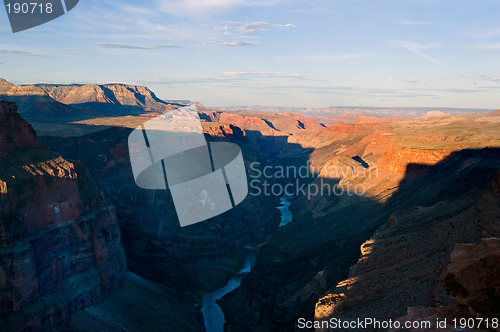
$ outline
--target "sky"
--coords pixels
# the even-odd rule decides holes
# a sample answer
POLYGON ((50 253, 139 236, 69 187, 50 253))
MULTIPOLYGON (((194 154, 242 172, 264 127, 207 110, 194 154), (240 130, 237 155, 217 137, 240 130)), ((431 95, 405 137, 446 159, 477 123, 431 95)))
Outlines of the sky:
POLYGON ((454 107, 500 109, 500 0, 463 1, 459 0, 188 0, 146 0, 138 1, 80 0, 79 4, 64 16, 38 27, 13 34, 5 11, 0 9, 0 76, 15 84, 42 83, 123 83, 147 86, 163 99, 186 99, 200 102, 206 106, 234 106, 253 105, 299 107, 358 106, 389 107, 454 107))

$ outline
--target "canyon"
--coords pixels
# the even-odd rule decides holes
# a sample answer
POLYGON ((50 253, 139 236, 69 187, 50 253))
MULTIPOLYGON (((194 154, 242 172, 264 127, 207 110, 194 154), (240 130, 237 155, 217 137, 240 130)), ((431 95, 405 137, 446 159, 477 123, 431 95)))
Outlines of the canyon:
MULTIPOLYGON (((500 170, 500 112, 457 114, 434 113, 421 118, 404 118, 387 111, 382 118, 357 113, 355 118, 327 120, 295 112, 216 110, 197 105, 206 139, 211 142, 225 141, 239 144, 244 157, 248 178, 262 189, 265 183, 282 187, 292 183, 286 223, 281 220, 278 207, 284 195, 249 195, 238 207, 202 223, 180 228, 169 191, 144 190, 135 185, 129 160, 127 138, 131 131, 154 116, 186 105, 186 101, 162 101, 146 88, 121 84, 93 85, 47 85, 15 86, 3 80, 0 84, 0 98, 19 103, 19 115, 13 103, 2 102, 0 141, 0 178, 2 237, 0 281, 2 300, 0 321, 5 330, 40 329, 42 325, 84 331, 124 329, 130 331, 203 331, 201 309, 205 295, 226 285, 245 264, 245 246, 262 242, 251 272, 241 276, 241 285, 216 302, 224 311, 226 331, 281 331, 297 329, 298 318, 321 322, 333 317, 347 319, 366 316, 397 320, 467 311, 468 315, 496 315, 484 309, 483 296, 467 297, 459 290, 470 287, 471 276, 462 274, 466 253, 478 251, 490 265, 498 265, 495 240, 499 237, 498 175, 500 170), (309 176, 265 177, 261 171, 266 167, 307 167, 309 176), (346 189, 363 188, 362 194, 353 194, 346 189), (301 186, 308 191, 304 195, 298 190, 301 186), (327 192, 312 192, 321 187, 327 192), (347 190, 332 192, 332 187, 347 190), (33 127, 20 117, 26 117, 33 127)), ((491 286, 470 290, 470 294, 492 294, 491 286)), ((499 300, 494 291, 486 307, 499 300)), ((494 279, 496 271, 482 272, 494 279)), ((477 272, 481 267, 468 259, 477 272)))

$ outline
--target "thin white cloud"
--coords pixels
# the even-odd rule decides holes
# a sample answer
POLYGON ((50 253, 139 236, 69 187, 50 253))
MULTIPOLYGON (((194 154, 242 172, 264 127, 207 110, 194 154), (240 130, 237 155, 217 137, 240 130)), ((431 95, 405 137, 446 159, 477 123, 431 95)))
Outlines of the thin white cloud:
POLYGON ((492 29, 494 30, 490 30, 479 32, 480 33, 471 34, 472 37, 479 38, 488 38, 493 37, 500 36, 500 29, 492 29))
POLYGON ((213 13, 228 8, 247 6, 257 6, 262 7, 273 6, 283 1, 281 0, 158 0, 158 8, 162 11, 173 15, 182 16, 186 16, 213 13))
POLYGON ((10 55, 23 56, 31 56, 38 57, 47 56, 45 55, 44 55, 28 51, 24 51, 8 49, 0 49, 0 56, 10 55))
POLYGON ((154 13, 154 11, 150 8, 143 6, 137 6, 126 4, 121 3, 119 6, 121 10, 136 15, 140 14, 145 15, 153 15, 154 13))
POLYGON ((214 26, 214 33, 221 33, 225 35, 234 34, 246 35, 250 35, 266 31, 270 31, 274 29, 288 29, 296 27, 296 26, 290 23, 284 24, 271 24, 265 21, 238 22, 232 21, 221 25, 214 26))
POLYGON ((423 26, 428 25, 434 25, 434 23, 433 22, 421 21, 403 20, 397 20, 397 23, 405 25, 419 25, 423 26))
POLYGON ((180 45, 170 44, 159 44, 148 46, 137 45, 118 43, 98 43, 97 45, 100 47, 104 48, 113 49, 129 49, 144 50, 148 50, 166 48, 182 48, 184 47, 180 45))
POLYGON ((242 78, 285 78, 304 79, 304 76, 301 75, 296 73, 269 72, 260 72, 238 71, 231 71, 229 72, 223 72, 222 75, 223 77, 242 78))
POLYGON ((297 26, 290 23, 287 24, 274 24, 273 27, 282 28, 293 28, 297 26))
POLYGON ((410 83, 415 84, 420 82, 421 81, 417 78, 398 78, 394 79, 391 77, 387 79, 390 81, 397 81, 406 83, 410 83))
POLYGON ((309 78, 303 75, 296 73, 274 72, 268 72, 264 71, 260 72, 244 71, 227 71, 222 73, 216 77, 202 77, 180 78, 169 78, 167 79, 153 78, 137 81, 141 84, 156 84, 171 85, 182 84, 205 83, 223 83, 254 84, 257 86, 265 80, 297 80, 328 83, 327 81, 319 79, 309 78))
POLYGON ((239 40, 227 41, 213 40, 208 42, 208 44, 223 46, 232 46, 230 47, 239 46, 244 46, 259 45, 259 43, 258 42, 242 40, 241 39, 239 40))
POLYGON ((250 41, 247 39, 251 39, 255 40, 259 38, 259 34, 265 32, 278 29, 289 29, 296 26, 290 23, 286 24, 271 24, 265 21, 257 21, 243 22, 231 21, 223 24, 215 25, 213 28, 212 34, 214 37, 208 42, 209 44, 227 46, 238 46, 259 45, 259 41, 250 41))
POLYGON ((488 81, 487 82, 499 83, 500 81, 500 77, 495 77, 487 75, 481 74, 476 74, 473 76, 460 76, 458 77, 472 80, 488 81))
POLYGON ((261 81, 265 79, 288 79, 308 81, 330 83, 323 79, 310 78, 300 74, 296 73, 274 72, 268 72, 240 71, 229 71, 227 72, 223 72, 221 76, 222 79, 228 78, 241 81, 244 80, 254 80, 261 81))
POLYGON ((266 21, 263 21, 259 22, 249 22, 241 24, 238 28, 239 32, 243 34, 252 34, 263 31, 269 31, 269 23, 265 22, 266 21))
POLYGON ((442 45, 435 43, 430 43, 424 44, 416 43, 408 41, 397 41, 396 44, 401 47, 402 47, 423 58, 429 61, 434 63, 439 66, 444 67, 439 60, 435 59, 423 52, 421 51, 424 50, 442 47, 440 46, 442 45))
POLYGON ((323 54, 311 56, 307 55, 303 56, 289 56, 291 55, 281 56, 285 59, 290 59, 302 61, 309 63, 324 64, 329 64, 331 61, 348 60, 358 59, 366 57, 366 55, 360 54, 345 54, 336 53, 332 54, 327 55, 323 54))
POLYGON ((493 42, 489 43, 479 43, 471 47, 474 49, 477 50, 484 50, 488 51, 489 50, 496 50, 500 49, 500 42, 493 42))

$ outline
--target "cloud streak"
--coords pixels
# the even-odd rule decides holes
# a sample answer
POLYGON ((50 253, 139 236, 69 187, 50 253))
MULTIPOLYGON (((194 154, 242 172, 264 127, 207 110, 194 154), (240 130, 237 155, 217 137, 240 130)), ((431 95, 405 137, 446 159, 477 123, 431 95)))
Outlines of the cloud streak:
POLYGON ((476 50, 482 50, 486 51, 495 50, 499 50, 500 48, 500 42, 492 42, 490 43, 479 43, 473 46, 472 48, 476 50))
POLYGON ((222 75, 224 77, 229 77, 237 79, 253 79, 258 78, 256 79, 267 78, 283 78, 302 79, 306 79, 304 76, 297 73, 293 73, 271 72, 259 72, 237 71, 231 71, 229 72, 223 72, 222 75))
POLYGON ((229 46, 233 47, 238 46, 244 46, 259 45, 259 43, 258 42, 242 40, 240 39, 238 40, 231 41, 227 41, 213 40, 208 42, 208 44, 214 45, 225 46, 229 46))
POLYGON ((5 55, 12 55, 29 56, 40 57, 46 55, 43 55, 27 51, 23 51, 7 49, 0 49, 0 56, 5 55))
POLYGON ((249 82, 260 83, 264 81, 275 80, 298 80, 316 82, 324 82, 328 83, 328 81, 319 79, 311 78, 305 76, 297 73, 273 72, 234 71, 222 72, 218 77, 203 77, 181 78, 162 79, 158 78, 149 79, 138 81, 142 84, 159 84, 170 85, 181 84, 204 83, 238 83, 249 82))
POLYGON ((434 23, 433 22, 421 21, 403 20, 398 20, 397 23, 405 25, 418 25, 423 26, 430 25, 434 25, 434 23))
POLYGON ((255 41, 260 33, 276 30, 290 29, 296 26, 290 23, 284 24, 271 24, 265 21, 259 21, 241 22, 231 21, 224 24, 215 25, 212 32, 213 38, 207 44, 226 46, 240 46, 259 45, 259 41, 255 41), (250 40, 247 39, 254 39, 250 40))
POLYGON ((266 7, 273 6, 284 1, 281 0, 158 0, 158 6, 161 11, 174 15, 184 16, 205 14, 209 13, 213 14, 225 9, 237 7, 266 7))
POLYGON ((288 29, 296 27, 295 25, 290 23, 284 24, 271 24, 266 21, 237 22, 233 21, 226 23, 222 25, 218 25, 214 27, 214 33, 221 33, 226 35, 230 34, 251 35, 261 32, 269 31, 279 29, 288 29))
POLYGON ((470 35, 473 37, 478 38, 488 38, 493 37, 500 36, 500 29, 492 29, 494 30, 489 30, 474 34, 470 35))
POLYGON ((478 80, 496 83, 500 83, 500 77, 494 77, 482 74, 476 74, 473 76, 459 76, 462 78, 474 80, 478 80))
POLYGON ((399 46, 404 48, 424 59, 433 63, 441 67, 444 67, 439 60, 435 59, 423 52, 421 51, 424 50, 431 49, 441 47, 441 45, 436 43, 421 44, 407 41, 398 41, 399 46))
POLYGON ((117 43, 98 43, 97 45, 100 47, 104 48, 113 49, 119 49, 140 50, 150 50, 166 48, 183 48, 183 46, 174 44, 159 44, 148 46, 135 45, 131 44, 117 43))

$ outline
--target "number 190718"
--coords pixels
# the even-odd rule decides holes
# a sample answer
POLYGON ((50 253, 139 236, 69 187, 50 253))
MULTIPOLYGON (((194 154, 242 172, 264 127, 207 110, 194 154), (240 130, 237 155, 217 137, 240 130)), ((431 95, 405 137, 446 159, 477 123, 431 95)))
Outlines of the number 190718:
POLYGON ((14 4, 8 3, 6 5, 8 15, 12 13, 15 14, 51 14, 53 10, 53 6, 52 3, 45 3, 47 4, 32 2, 30 3, 12 3, 14 4))

